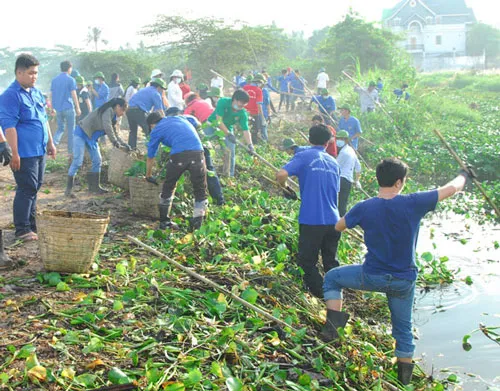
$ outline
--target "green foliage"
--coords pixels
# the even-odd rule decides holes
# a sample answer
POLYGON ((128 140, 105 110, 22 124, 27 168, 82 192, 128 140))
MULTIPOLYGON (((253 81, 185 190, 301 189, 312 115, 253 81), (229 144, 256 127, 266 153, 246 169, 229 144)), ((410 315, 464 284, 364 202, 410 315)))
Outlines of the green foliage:
POLYGON ((485 54, 486 58, 486 66, 497 66, 500 62, 500 30, 492 26, 482 23, 474 23, 467 32, 467 39, 466 46, 468 55, 479 56, 485 54))
POLYGON ((398 37, 389 31, 377 28, 372 24, 366 22, 355 13, 351 11, 342 21, 330 28, 327 38, 320 45, 319 52, 323 54, 330 65, 330 69, 337 73, 345 69, 354 67, 358 60, 362 73, 375 67, 386 69, 392 68, 393 58, 397 56, 395 45, 398 37))

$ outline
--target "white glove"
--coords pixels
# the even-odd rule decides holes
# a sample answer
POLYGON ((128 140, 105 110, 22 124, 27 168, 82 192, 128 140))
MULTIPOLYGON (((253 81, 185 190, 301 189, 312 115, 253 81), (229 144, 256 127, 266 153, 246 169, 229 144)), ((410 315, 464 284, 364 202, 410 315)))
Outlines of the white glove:
POLYGON ((357 180, 356 182, 355 180, 355 185, 356 189, 361 190, 362 190, 362 188, 361 184, 359 180, 357 180))

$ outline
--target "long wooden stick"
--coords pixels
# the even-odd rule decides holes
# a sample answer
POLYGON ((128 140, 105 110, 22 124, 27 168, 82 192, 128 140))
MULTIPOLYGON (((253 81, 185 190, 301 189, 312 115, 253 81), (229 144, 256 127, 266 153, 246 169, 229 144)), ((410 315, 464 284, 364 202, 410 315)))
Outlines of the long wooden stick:
POLYGON ((210 68, 210 72, 211 72, 216 75, 220 77, 226 81, 227 82, 231 84, 232 86, 237 88, 238 86, 233 82, 229 80, 222 75, 215 71, 211 69, 210 68))
MULTIPOLYGON (((451 147, 440 132, 440 131, 434 128, 434 132, 438 137, 443 144, 460 166, 463 170, 469 171, 465 163, 451 147)), ((477 179, 471 177, 471 179, 476 186, 477 186, 484 197, 494 210, 498 218, 500 218, 500 211, 499 209, 487 194, 477 179)))
MULTIPOLYGON (((254 155, 255 156, 275 172, 276 172, 280 171, 275 167, 268 161, 256 152, 251 153, 249 149, 241 142, 238 140, 236 140, 237 145, 238 145, 243 148, 248 152, 254 155)), ((298 189, 299 189, 299 185, 294 181, 292 179, 288 178, 287 180, 294 186, 298 189)))
POLYGON ((127 234, 127 238, 137 245, 145 249, 168 262, 177 268, 183 271, 192 277, 225 294, 246 307, 256 312, 262 316, 284 327, 289 328, 295 332, 299 331, 285 322, 279 319, 258 307, 239 297, 223 287, 177 262, 161 252, 145 244, 136 238, 127 234))

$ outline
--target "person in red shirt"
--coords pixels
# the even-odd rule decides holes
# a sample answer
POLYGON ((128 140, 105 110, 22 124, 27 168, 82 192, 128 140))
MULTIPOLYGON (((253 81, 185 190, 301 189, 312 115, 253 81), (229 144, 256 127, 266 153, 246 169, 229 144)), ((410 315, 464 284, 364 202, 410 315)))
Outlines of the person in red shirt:
MULTIPOLYGON (((331 132, 332 136, 326 149, 327 153, 335 158, 336 158, 338 154, 336 142, 336 131, 333 126, 329 125, 326 125, 327 127, 331 132)), ((320 124, 324 124, 324 120, 322 116, 320 115, 314 115, 312 119, 313 126, 316 126, 320 124)))
POLYGON ((184 115, 191 115, 197 118, 201 122, 199 123, 204 123, 212 113, 214 109, 208 102, 200 98, 198 94, 193 92, 189 92, 185 97, 185 101, 186 107, 184 111, 184 115))
POLYGON ((252 122, 252 127, 251 131, 253 143, 257 143, 259 133, 265 120, 264 118, 262 106, 263 102, 263 97, 262 86, 267 82, 261 74, 256 74, 250 84, 246 84, 243 88, 248 94, 250 99, 248 103, 245 107, 253 121, 252 122))
POLYGON ((186 78, 184 75, 184 77, 179 85, 180 88, 182 92, 182 96, 184 100, 185 99, 187 94, 189 94, 191 91, 190 87, 186 82, 186 78))

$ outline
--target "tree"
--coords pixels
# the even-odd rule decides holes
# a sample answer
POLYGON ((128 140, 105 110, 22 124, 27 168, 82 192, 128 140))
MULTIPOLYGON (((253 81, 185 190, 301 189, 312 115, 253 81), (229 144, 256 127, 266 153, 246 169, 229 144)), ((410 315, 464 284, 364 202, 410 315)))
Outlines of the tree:
POLYGON ((281 29, 274 26, 258 26, 252 27, 244 25, 225 24, 221 19, 204 18, 189 20, 181 16, 159 15, 155 23, 145 26, 141 33, 147 36, 161 37, 168 36, 168 40, 162 41, 161 46, 170 51, 177 50, 186 54, 188 68, 205 80, 213 75, 208 70, 213 69, 231 78, 236 70, 253 69, 260 69, 281 56, 285 49, 287 40, 281 29))
POLYGON ((96 27, 90 27, 89 25, 88 29, 87 40, 87 44, 94 43, 95 51, 96 53, 98 50, 98 43, 104 43, 106 46, 108 43, 108 41, 102 38, 101 39, 102 31, 100 28, 96 27))
POLYGON ((500 56, 500 30, 492 26, 482 23, 473 24, 467 34, 467 54, 473 56, 480 56, 485 54, 485 59, 486 65, 493 66, 498 65, 500 56))
POLYGON ((328 62, 332 64, 335 71, 339 73, 343 70, 347 68, 356 66, 358 60, 361 72, 377 67, 383 69, 389 69, 392 64, 392 59, 398 55, 396 44, 398 37, 390 31, 377 28, 371 23, 368 23, 361 19, 358 14, 350 10, 343 20, 330 28, 325 40, 320 43, 317 49, 319 53, 324 55, 328 62))

